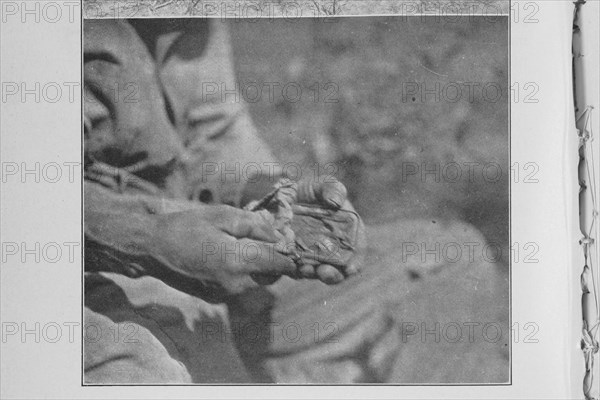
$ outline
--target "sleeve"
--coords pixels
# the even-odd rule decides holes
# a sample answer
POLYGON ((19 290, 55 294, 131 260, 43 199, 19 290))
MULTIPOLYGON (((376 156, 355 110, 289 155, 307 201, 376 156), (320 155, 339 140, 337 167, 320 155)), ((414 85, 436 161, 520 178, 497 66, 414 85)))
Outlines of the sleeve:
POLYGON ((86 271, 104 272, 115 272, 133 278, 150 275, 179 290, 211 302, 223 301, 223 293, 218 287, 186 275, 176 268, 164 257, 157 253, 161 239, 157 233, 161 215, 164 214, 202 208, 207 206, 190 202, 166 199, 153 196, 118 194, 94 182, 86 181, 84 185, 84 200, 85 204, 84 221, 84 234, 85 238, 84 253, 86 271))
MULTIPOLYGON (((180 136, 186 145, 187 155, 187 180, 190 192, 187 197, 209 203, 221 203, 238 206, 245 186, 256 184, 258 171, 267 171, 276 161, 268 145, 259 135, 241 95, 234 69, 228 22, 215 19, 195 19, 181 22, 176 28, 166 23, 160 29, 153 25, 152 30, 165 32, 157 37, 153 51, 159 66, 159 75, 180 136)), ((142 28, 135 25, 140 33, 142 28)))
POLYGON ((112 271, 122 273, 134 277, 149 274, 143 266, 156 239, 155 235, 157 222, 157 215, 169 211, 180 211, 177 206, 177 202, 141 195, 134 195, 118 194, 97 183, 86 181, 84 185, 84 199, 85 203, 84 222, 86 270, 112 271))
MULTIPOLYGON (((86 20, 84 27, 84 112, 86 121, 85 156, 107 164, 121 167, 144 164, 149 167, 168 170, 169 164, 184 157, 184 147, 174 127, 169 120, 167 110, 156 71, 156 66, 147 48, 132 26, 126 20, 86 20)), ((158 185, 162 182, 153 182, 158 185)))

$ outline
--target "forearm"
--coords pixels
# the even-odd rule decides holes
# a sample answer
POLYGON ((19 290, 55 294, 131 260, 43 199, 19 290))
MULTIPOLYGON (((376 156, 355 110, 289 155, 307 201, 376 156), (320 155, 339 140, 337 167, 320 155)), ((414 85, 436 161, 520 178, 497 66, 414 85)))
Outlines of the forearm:
POLYGON ((86 182, 84 186, 85 190, 85 267, 87 271, 95 271, 116 272, 133 278, 146 275, 154 277, 179 290, 211 302, 223 302, 225 293, 197 276, 193 276, 173 258, 173 252, 168 249, 170 240, 176 240, 164 230, 170 215, 176 212, 207 207, 197 203, 156 198, 149 196, 136 196, 116 194, 94 183, 86 182))
POLYGON ((84 185, 85 197, 84 221, 86 270, 108 270, 125 274, 131 276, 136 276, 160 273, 160 269, 168 269, 168 261, 158 262, 155 260, 160 258, 160 248, 161 244, 159 227, 164 215, 171 212, 183 211, 204 206, 196 203, 157 198, 153 196, 118 194, 95 183, 86 181, 84 185))

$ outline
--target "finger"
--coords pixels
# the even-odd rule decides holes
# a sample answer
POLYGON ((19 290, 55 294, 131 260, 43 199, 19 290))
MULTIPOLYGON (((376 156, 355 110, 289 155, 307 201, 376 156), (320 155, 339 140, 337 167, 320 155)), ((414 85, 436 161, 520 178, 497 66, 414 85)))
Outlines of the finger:
POLYGON ((335 284, 339 283, 344 280, 344 276, 339 270, 332 266, 327 264, 322 264, 317 267, 316 272, 320 280, 327 284, 335 284))
POLYGON ((344 270, 344 274, 348 277, 358 274, 360 272, 360 268, 361 262, 359 259, 353 259, 344 270))
POLYGON ((293 260, 277 251, 275 245, 253 241, 246 239, 239 240, 240 248, 240 255, 239 259, 244 269, 250 273, 276 275, 287 275, 294 276, 296 273, 296 265, 293 260))
POLYGON ((314 266, 308 264, 304 264, 298 268, 298 272, 301 277, 303 278, 312 279, 316 277, 316 271, 314 266))
MULTIPOLYGON (((359 220, 358 232, 358 236, 356 244, 356 248, 355 253, 348 263, 347 267, 344 269, 344 273, 347 277, 358 274, 361 270, 365 260, 365 256, 367 244, 366 239, 365 232, 365 228, 361 220, 359 220)), ((343 207, 346 209, 351 209, 352 205, 348 203, 343 207)))
POLYGON ((347 197, 347 190, 343 184, 334 178, 325 178, 323 182, 320 182, 312 180, 302 181, 298 186, 298 201, 306 203, 318 203, 336 209, 340 208, 344 203, 347 197))
POLYGON ((261 241, 274 243, 280 240, 282 236, 273 228, 273 216, 266 210, 255 212, 251 212, 230 207, 225 211, 221 211, 216 223, 223 231, 236 238, 247 238, 261 241))
POLYGON ((346 200, 347 196, 347 190, 345 186, 340 182, 336 180, 336 181, 325 182, 320 184, 321 196, 322 200, 328 205, 335 209, 339 208, 343 205, 346 200))

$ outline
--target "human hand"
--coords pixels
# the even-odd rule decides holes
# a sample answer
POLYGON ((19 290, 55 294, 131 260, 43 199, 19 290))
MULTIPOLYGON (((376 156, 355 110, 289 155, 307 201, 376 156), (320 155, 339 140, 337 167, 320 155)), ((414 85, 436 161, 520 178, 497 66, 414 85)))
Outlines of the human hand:
POLYGON ((155 247, 157 251, 157 255, 178 272, 195 279, 202 281, 206 284, 222 288, 229 294, 238 294, 247 289, 266 283, 274 283, 282 274, 295 275, 297 268, 292 260, 276 250, 276 243, 279 239, 272 226, 271 215, 267 212, 252 212, 222 205, 218 206, 205 206, 181 212, 158 215, 157 231, 155 247))
MULTIPOLYGON (((302 180, 298 182, 297 197, 297 203, 314 204, 335 210, 340 209, 350 211, 355 211, 352 205, 347 198, 347 190, 345 186, 336 179, 329 176, 318 179, 302 180)), ((342 268, 327 264, 322 264, 315 266, 306 264, 299 267, 298 272, 301 277, 308 278, 317 278, 328 284, 334 284, 342 282, 345 278, 359 273, 364 257, 366 250, 366 240, 364 224, 359 218, 357 237, 357 243, 353 256, 347 264, 342 268)))

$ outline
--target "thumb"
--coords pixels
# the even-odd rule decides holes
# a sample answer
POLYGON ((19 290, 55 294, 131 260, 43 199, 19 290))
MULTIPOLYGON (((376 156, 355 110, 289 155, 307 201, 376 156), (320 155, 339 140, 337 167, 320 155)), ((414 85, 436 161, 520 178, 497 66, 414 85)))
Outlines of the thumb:
POLYGON ((278 242, 281 238, 281 234, 278 233, 273 226, 274 220, 273 216, 268 211, 264 210, 256 212, 247 211, 230 207, 229 211, 220 215, 217 223, 220 229, 226 233, 236 238, 245 238, 274 243, 278 242))
POLYGON ((280 253, 277 245, 258 242, 247 239, 240 239, 239 242, 242 254, 241 260, 244 270, 256 276, 265 275, 295 275, 297 267, 294 261, 290 258, 280 253))

